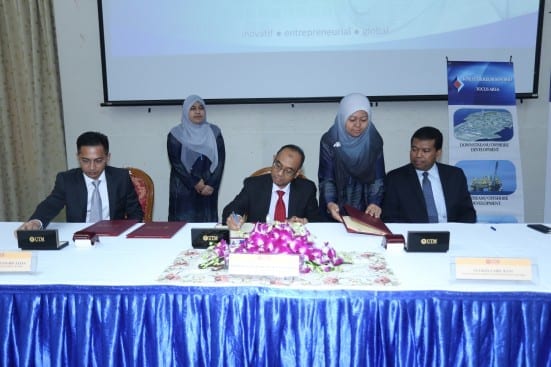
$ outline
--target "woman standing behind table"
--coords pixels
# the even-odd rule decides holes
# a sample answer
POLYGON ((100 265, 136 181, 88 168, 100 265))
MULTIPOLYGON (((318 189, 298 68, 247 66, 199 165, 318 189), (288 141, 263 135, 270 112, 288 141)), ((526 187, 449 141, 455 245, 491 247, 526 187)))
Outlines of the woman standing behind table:
POLYGON ((169 211, 168 221, 203 222, 218 222, 218 194, 225 162, 225 148, 220 128, 206 121, 205 103, 199 96, 191 95, 184 100, 181 123, 170 130, 167 139, 167 150, 171 167, 170 180, 169 211))
POLYGON ((346 95, 340 102, 338 112, 333 125, 322 137, 320 143, 320 157, 318 174, 320 197, 320 209, 327 219, 332 218, 341 222, 340 213, 344 204, 348 204, 378 218, 381 214, 381 204, 385 171, 383 151, 383 141, 372 121, 370 102, 366 96, 358 93, 346 95))

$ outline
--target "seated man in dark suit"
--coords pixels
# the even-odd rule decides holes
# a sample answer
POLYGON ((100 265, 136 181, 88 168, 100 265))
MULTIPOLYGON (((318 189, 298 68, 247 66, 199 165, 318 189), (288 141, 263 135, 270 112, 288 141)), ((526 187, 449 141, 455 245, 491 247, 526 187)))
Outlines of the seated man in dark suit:
POLYGON ((285 145, 279 150, 274 158, 270 176, 268 174, 246 178, 241 192, 224 208, 222 217, 227 218, 226 222, 231 229, 238 229, 245 220, 249 222, 264 222, 272 220, 281 221, 289 221, 305 223, 309 221, 320 221, 316 193, 316 187, 313 182, 299 176, 305 157, 304 153, 301 148, 295 145, 285 145))
POLYGON ((143 212, 138 200, 135 190, 130 178, 128 170, 107 166, 110 158, 108 137, 103 134, 96 132, 85 132, 77 138, 77 157, 80 167, 63 172, 58 173, 53 190, 38 206, 27 222, 23 223, 19 229, 29 230, 45 228, 56 215, 65 207, 67 222, 93 222, 105 219, 133 219, 142 220, 143 212))
POLYGON ((417 223, 440 222, 459 222, 472 223, 476 222, 476 212, 473 206, 465 175, 460 168, 436 162, 441 156, 443 138, 440 131, 433 127, 422 127, 415 132, 411 138, 410 163, 406 165, 391 171, 386 175, 384 188, 385 192, 382 205, 382 220, 386 222, 406 222, 417 223))

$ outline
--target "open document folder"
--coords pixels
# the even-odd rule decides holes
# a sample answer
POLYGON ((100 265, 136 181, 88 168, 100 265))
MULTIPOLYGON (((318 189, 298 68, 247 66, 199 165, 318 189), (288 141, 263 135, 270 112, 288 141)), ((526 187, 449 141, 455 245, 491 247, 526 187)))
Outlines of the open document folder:
POLYGON ((345 204, 344 207, 348 215, 342 215, 341 217, 348 232, 375 235, 387 235, 392 233, 382 220, 365 213, 349 205, 345 204))

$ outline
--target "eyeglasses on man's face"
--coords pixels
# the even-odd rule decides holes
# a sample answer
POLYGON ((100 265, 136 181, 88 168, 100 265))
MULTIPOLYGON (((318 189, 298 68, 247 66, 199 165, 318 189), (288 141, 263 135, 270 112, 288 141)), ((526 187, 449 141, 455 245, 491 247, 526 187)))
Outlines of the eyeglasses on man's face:
POLYGON ((297 170, 287 167, 288 168, 283 167, 283 165, 278 160, 274 160, 272 167, 274 169, 279 172, 282 171, 284 175, 288 177, 292 177, 296 174, 297 170))

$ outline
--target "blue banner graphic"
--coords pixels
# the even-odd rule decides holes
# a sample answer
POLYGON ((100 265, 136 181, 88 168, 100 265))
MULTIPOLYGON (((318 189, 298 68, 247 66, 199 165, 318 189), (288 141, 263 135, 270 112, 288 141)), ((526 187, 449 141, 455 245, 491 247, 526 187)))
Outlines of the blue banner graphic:
POLYGON ((448 62, 448 104, 453 105, 516 105, 513 66, 512 62, 448 62))
POLYGON ((448 66, 448 103, 450 130, 450 163, 462 168, 467 178, 469 188, 477 213, 478 221, 494 223, 503 222, 524 222, 524 210, 522 180, 514 79, 513 62, 483 62, 449 61, 448 66))

